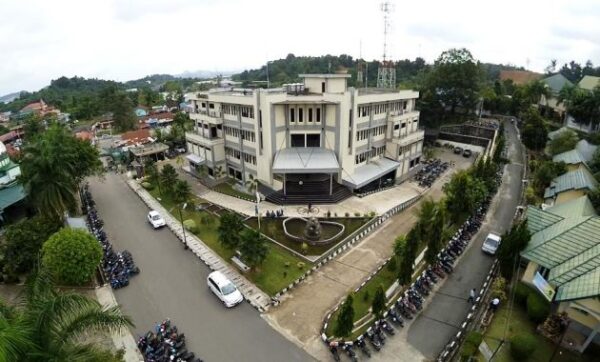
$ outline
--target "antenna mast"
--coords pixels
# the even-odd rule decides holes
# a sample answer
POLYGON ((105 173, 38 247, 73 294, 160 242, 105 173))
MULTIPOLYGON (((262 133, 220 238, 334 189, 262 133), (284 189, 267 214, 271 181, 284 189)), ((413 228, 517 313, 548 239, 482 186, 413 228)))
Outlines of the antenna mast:
POLYGON ((393 61, 387 59, 387 39, 390 28, 390 15, 393 10, 393 4, 388 1, 382 3, 380 8, 384 15, 383 57, 382 62, 379 67, 378 71, 377 88, 395 88, 396 76, 395 67, 393 61))
POLYGON ((365 82, 364 81, 363 65, 362 54, 362 40, 360 41, 359 50, 359 57, 357 61, 357 77, 356 82, 357 88, 359 88, 363 86, 365 82))

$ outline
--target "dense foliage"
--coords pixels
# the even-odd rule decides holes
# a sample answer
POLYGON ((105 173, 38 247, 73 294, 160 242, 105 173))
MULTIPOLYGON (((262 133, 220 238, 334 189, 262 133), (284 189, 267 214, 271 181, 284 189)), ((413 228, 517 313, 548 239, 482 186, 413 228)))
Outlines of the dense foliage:
POLYGON ((120 328, 134 326, 130 318, 122 314, 118 306, 107 308, 103 308, 96 300, 75 292, 57 291, 51 278, 45 274, 38 274, 31 277, 26 284, 25 292, 13 307, 0 300, 0 361, 29 362, 64 361, 112 362, 122 361, 122 357, 92 342, 83 342, 83 338, 91 333, 119 332, 120 328))
POLYGON ((219 240, 221 244, 225 247, 229 249, 234 249, 239 246, 240 242, 240 234, 244 228, 243 221, 239 214, 235 213, 228 212, 221 215, 219 224, 218 229, 219 240))
POLYGON ((523 121, 524 123, 521 134, 521 138, 524 145, 529 149, 538 151, 544 149, 547 139, 548 132, 547 125, 537 109, 529 108, 523 115, 523 121))
POLYGON ((385 293, 383 286, 381 284, 377 287, 372 303, 371 310, 376 319, 380 319, 385 309, 386 304, 386 300, 385 293))
POLYGON ((514 335, 510 339, 510 351, 511 355, 516 361, 520 361, 527 360, 534 352, 537 345, 537 340, 532 334, 528 333, 523 333, 514 335))
POLYGON ((484 182, 479 178, 473 176, 470 170, 462 170, 455 173, 447 184, 444 185, 443 189, 446 196, 446 205, 451 218, 454 222, 458 221, 461 215, 472 214, 476 209, 479 203, 483 201, 486 196, 488 191, 484 182))
POLYGON ((527 297, 527 303, 526 301, 527 311, 527 315, 531 321, 537 324, 541 323, 547 318, 550 313, 550 303, 541 295, 537 292, 531 292, 527 297))
POLYGON ((442 246, 443 242, 444 231, 447 225, 447 214, 445 202, 443 199, 436 203, 432 198, 428 198, 421 203, 421 207, 418 212, 418 227, 420 242, 427 244, 427 249, 425 253, 425 260, 429 263, 433 263, 442 246))
POLYGON ((78 229, 64 228, 54 234, 43 244, 42 251, 42 264, 43 268, 47 269, 54 278, 62 284, 71 285, 82 285, 89 282, 92 278, 102 258, 102 248, 96 239, 87 231, 78 229))
POLYGON ((254 267, 260 265, 264 261, 268 254, 269 250, 266 240, 258 230, 250 229, 248 228, 240 233, 240 243, 238 247, 243 259, 249 266, 254 267))
POLYGON ((12 225, 8 226, 4 235, 4 242, 0 247, 0 253, 2 257, 2 271, 8 275, 13 276, 24 273, 29 273, 38 263, 40 251, 43 244, 50 236, 58 231, 61 226, 60 222, 37 216, 12 225))
POLYGON ((574 131, 568 130, 561 133, 552 140, 548 142, 548 149, 551 155, 555 155, 574 149, 579 139, 577 135, 574 131))
POLYGON ((498 258, 501 274, 504 278, 511 279, 514 271, 517 267, 518 257, 521 251, 524 250, 531 238, 531 235, 527 227, 527 221, 523 221, 513 225, 511 229, 502 236, 502 242, 499 247, 498 252, 498 258))
POLYGON ((543 196, 545 188, 549 186, 552 180, 558 176, 567 172, 567 165, 563 162, 554 162, 550 160, 539 160, 530 162, 530 167, 532 175, 532 186, 535 192, 539 197, 543 196))
POLYGON ((65 128, 55 123, 45 132, 26 144, 21 162, 21 181, 31 201, 41 214, 47 217, 61 219, 66 211, 74 210, 77 205, 77 196, 79 185, 86 176, 102 174, 103 168, 99 156, 98 150, 87 141, 77 139, 65 128))

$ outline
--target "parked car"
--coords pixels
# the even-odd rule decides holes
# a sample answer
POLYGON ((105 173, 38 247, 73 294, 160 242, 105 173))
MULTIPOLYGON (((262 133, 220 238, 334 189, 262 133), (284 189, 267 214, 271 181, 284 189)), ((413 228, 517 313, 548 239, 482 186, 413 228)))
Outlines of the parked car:
POLYGON ((491 233, 489 233, 484 242, 482 246, 482 251, 486 253, 491 255, 495 255, 500 245, 501 241, 501 237, 495 234, 491 233))
POLYGON ((462 148, 457 146, 457 147, 454 148, 454 153, 456 154, 460 154, 464 151, 463 150, 462 148))
POLYGON ((463 153, 463 157, 468 158, 472 155, 472 151, 468 149, 465 149, 463 153))
POLYGON ((209 288, 221 301, 227 308, 233 307, 240 303, 244 300, 243 296, 234 284, 224 274, 219 271, 214 271, 208 275, 207 279, 207 283, 209 288))
POLYGON ((162 227, 166 225, 166 223, 162 216, 157 211, 153 210, 152 210, 148 213, 147 218, 148 222, 152 225, 154 229, 157 229, 162 227))

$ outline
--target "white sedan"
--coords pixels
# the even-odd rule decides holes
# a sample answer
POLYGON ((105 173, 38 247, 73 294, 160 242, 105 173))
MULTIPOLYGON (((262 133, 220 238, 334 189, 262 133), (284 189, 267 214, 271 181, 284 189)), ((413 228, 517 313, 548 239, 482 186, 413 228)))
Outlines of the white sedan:
POLYGON ((154 229, 157 229, 166 225, 166 223, 162 216, 156 211, 152 210, 148 213, 147 218, 148 222, 152 225, 154 229))

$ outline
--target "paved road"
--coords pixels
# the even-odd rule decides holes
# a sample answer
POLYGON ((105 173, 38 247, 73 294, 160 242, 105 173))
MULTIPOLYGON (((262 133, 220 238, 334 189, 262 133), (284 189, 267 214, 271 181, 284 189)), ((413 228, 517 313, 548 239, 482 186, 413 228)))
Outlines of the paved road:
POLYGON ((432 359, 436 358, 450 338, 458 331, 460 325, 466 316, 469 306, 467 302, 468 292, 471 288, 480 288, 494 259, 481 252, 481 246, 486 235, 490 232, 502 234, 511 224, 521 193, 524 151, 518 139, 515 129, 508 121, 505 125, 507 132, 508 155, 511 162, 506 167, 502 185, 489 213, 486 221, 454 271, 435 295, 426 309, 412 324, 408 332, 408 342, 418 350, 426 357, 432 359))
POLYGON ((154 327, 154 323, 168 317, 186 336, 188 348, 206 361, 311 361, 311 357, 273 330, 247 302, 228 310, 208 290, 205 279, 210 270, 189 251, 184 251, 180 243, 168 229, 155 231, 144 221, 148 209, 119 176, 108 174, 103 182, 91 181, 91 189, 99 211, 105 222, 105 228, 116 249, 126 249, 132 252, 135 261, 142 273, 132 279, 128 287, 116 291, 116 297, 124 312, 133 317, 135 325, 134 334, 141 334, 154 327))

